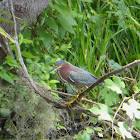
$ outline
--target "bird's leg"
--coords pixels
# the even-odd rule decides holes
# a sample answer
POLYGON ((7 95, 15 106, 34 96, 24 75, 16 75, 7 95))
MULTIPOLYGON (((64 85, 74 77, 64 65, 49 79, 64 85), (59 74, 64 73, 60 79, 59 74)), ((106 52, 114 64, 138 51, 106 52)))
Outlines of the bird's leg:
MULTIPOLYGON (((67 103, 66 108, 67 106, 70 110, 70 107, 71 103, 76 102, 74 101, 79 102, 79 100, 84 100, 83 99, 83 97, 82 97, 79 99, 79 96, 81 92, 81 90, 82 89, 78 88, 78 93, 76 92, 78 94, 74 99, 67 103)), ((69 84, 72 89, 73 89, 70 84, 69 84)), ((85 87, 88 88, 88 86, 85 87)))
POLYGON ((79 87, 78 90, 78 96, 81 92, 81 89, 79 87))
POLYGON ((74 97, 74 99, 67 103, 66 107, 70 109, 70 105, 74 102, 76 102, 74 101, 78 102, 79 98, 78 99, 79 95, 76 95, 76 97, 74 97))
MULTIPOLYGON (((78 96, 77 94, 75 98, 74 96, 74 99, 69 102, 66 106, 66 107, 70 108, 71 103, 76 102, 74 101, 78 102, 79 100, 79 95, 81 92, 80 88, 78 88, 78 96)), ((82 101, 82 98, 81 99, 82 101)))
POLYGON ((78 102, 79 97, 78 99, 79 93, 80 92, 78 92, 74 89, 73 88, 70 84, 69 85, 73 91, 77 93, 78 95, 77 94, 75 98, 74 96, 74 99, 67 103, 66 107, 70 109, 71 102, 72 104, 74 101, 78 102))
POLYGON ((69 83, 69 85, 73 91, 77 93, 78 95, 78 93, 69 83))
MULTIPOLYGON (((78 97, 76 98, 78 98, 81 92, 81 89, 79 87, 78 92, 79 90, 78 95, 78 97)), ((83 100, 83 97, 81 97, 80 100, 83 100)))

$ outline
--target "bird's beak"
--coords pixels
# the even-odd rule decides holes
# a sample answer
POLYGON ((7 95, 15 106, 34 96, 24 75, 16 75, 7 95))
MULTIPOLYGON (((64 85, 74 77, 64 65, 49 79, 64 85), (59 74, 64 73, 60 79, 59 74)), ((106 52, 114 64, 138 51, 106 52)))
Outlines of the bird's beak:
POLYGON ((54 66, 51 70, 48 71, 48 73, 56 69, 58 67, 54 66))

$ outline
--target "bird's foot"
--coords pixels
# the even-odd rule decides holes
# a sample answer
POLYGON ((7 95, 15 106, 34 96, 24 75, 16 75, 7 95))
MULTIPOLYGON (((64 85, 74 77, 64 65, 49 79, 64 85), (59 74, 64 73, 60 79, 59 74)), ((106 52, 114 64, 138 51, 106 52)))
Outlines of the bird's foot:
POLYGON ((75 98, 68 103, 67 103, 66 107, 70 109, 72 107, 70 107, 72 103, 76 101, 77 103, 79 100, 79 96, 78 94, 75 98))

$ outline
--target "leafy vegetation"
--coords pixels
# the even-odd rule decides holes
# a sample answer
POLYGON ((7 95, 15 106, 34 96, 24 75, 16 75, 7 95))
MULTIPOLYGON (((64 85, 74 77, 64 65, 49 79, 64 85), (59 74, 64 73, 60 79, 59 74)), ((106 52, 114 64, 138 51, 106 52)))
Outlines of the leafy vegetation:
MULTIPOLYGON (((41 14, 33 25, 19 34, 19 43, 22 51, 21 52, 31 77, 36 81, 41 83, 50 88, 62 90, 63 88, 63 84, 59 82, 58 77, 55 72, 47 73, 52 67, 54 63, 60 59, 65 60, 90 72, 98 77, 100 77, 111 71, 119 68, 135 60, 140 59, 140 49, 139 45, 140 41, 140 26, 139 22, 140 16, 140 4, 138 0, 129 1, 123 0, 108 0, 104 1, 80 0, 52 0, 48 8, 41 14)), ((117 75, 105 80, 104 87, 97 87, 87 94, 86 98, 99 104, 93 106, 87 103, 83 102, 83 107, 90 110, 93 113, 100 116, 97 118, 90 117, 89 121, 97 127, 91 127, 87 125, 85 130, 77 135, 76 136, 77 140, 82 139, 89 140, 96 135, 96 137, 105 138, 109 138, 115 132, 115 137, 129 138, 134 139, 132 135, 131 129, 140 131, 140 112, 139 95, 136 99, 132 96, 140 90, 140 81, 139 83, 140 72, 139 67, 134 67, 133 69, 117 74, 117 75), (117 115, 124 116, 130 121, 119 120, 117 115), (107 126, 106 122, 111 123, 112 128, 107 126), (118 125, 113 125, 112 124, 118 119, 118 125)), ((13 80, 15 77, 10 76, 10 71, 4 70, 2 65, 0 68, 0 77, 5 80, 13 84, 13 80)), ((20 67, 17 63, 7 57, 4 65, 7 64, 11 67, 20 67)), ((16 55, 16 50, 11 41, 11 46, 16 55)), ((67 86, 68 93, 74 92, 67 86)), ((63 129, 65 128, 58 123, 59 127, 63 129)), ((22 30, 24 27, 24 23, 21 28, 22 30)), ((0 97, 5 100, 4 96, 0 97)), ((58 98, 56 94, 54 98, 58 98)), ((2 104, 0 108, 4 108, 2 104)))

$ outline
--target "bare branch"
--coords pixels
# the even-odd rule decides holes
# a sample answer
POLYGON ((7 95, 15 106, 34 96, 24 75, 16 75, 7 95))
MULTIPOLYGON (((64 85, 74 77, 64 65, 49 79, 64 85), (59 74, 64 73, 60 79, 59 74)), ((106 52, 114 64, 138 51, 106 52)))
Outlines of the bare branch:
MULTIPOLYGON (((2 36, 3 41, 6 47, 6 50, 4 50, 5 52, 6 53, 12 57, 14 58, 13 52, 12 51, 9 45, 9 40, 4 36, 2 36)), ((3 47, 2 49, 4 49, 3 47)))
POLYGON ((17 27, 16 21, 14 13, 13 5, 13 1, 11 0, 9 0, 9 2, 11 7, 11 11, 14 22, 14 29, 15 35, 14 35, 16 43, 15 43, 17 51, 20 64, 23 69, 24 72, 26 76, 33 88, 37 91, 37 88, 33 81, 29 75, 29 74, 25 65, 21 54, 20 47, 18 42, 17 27))
POLYGON ((112 121, 112 140, 113 140, 114 130, 114 121, 117 115, 123 104, 126 99, 126 96, 121 103, 119 107, 115 113, 115 114, 112 121))

